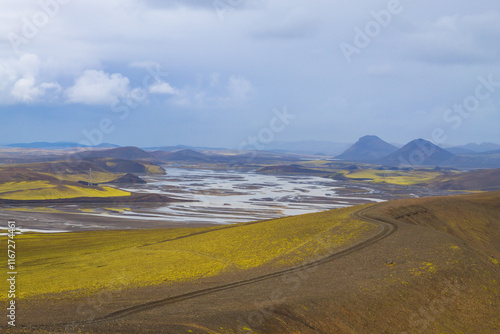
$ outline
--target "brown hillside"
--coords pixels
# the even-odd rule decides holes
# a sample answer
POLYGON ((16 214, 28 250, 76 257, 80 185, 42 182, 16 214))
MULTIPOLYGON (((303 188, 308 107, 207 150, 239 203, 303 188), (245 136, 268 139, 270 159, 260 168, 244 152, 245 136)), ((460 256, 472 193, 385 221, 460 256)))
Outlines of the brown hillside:
POLYGON ((461 174, 449 176, 440 176, 427 185, 426 186, 436 189, 445 190, 472 190, 491 191, 500 190, 500 169, 491 169, 485 170, 473 171, 461 174))
POLYGON ((46 181, 57 182, 58 180, 54 177, 42 174, 25 168, 17 167, 4 167, 0 169, 0 183, 11 182, 34 181, 46 181))
POLYGON ((500 260, 500 192, 488 192, 476 194, 442 197, 433 197, 418 199, 408 199, 389 202, 380 208, 380 214, 389 216, 400 221, 420 226, 425 226, 446 233, 466 242, 468 245, 494 259, 500 260))
POLYGON ((106 172, 106 170, 98 166, 94 163, 89 161, 81 160, 69 160, 65 161, 43 162, 21 164, 13 165, 12 167, 24 168, 34 172, 42 173, 61 174, 83 174, 88 173, 89 169, 91 169, 95 172, 106 172))
POLYGON ((135 147, 121 147, 117 148, 109 149, 105 150, 85 151, 74 155, 74 159, 91 158, 111 158, 127 160, 153 161, 157 160, 151 155, 151 154, 139 148, 135 147))
POLYGON ((42 332, 129 333, 344 333, 352 334, 393 333, 500 333, 500 266, 497 261, 500 250, 500 192, 469 195, 403 200, 378 204, 365 209, 360 208, 357 218, 392 227, 392 232, 372 242, 362 242, 349 251, 313 266, 305 266, 284 275, 273 275, 265 279, 266 274, 275 273, 276 268, 264 266, 251 271, 238 271, 210 278, 203 278, 193 283, 178 283, 129 289, 72 300, 56 298, 27 301, 20 313, 20 325, 16 332, 30 333, 34 330, 42 332), (78 305, 90 305, 81 313, 78 305), (113 316, 117 312, 123 316, 113 316))

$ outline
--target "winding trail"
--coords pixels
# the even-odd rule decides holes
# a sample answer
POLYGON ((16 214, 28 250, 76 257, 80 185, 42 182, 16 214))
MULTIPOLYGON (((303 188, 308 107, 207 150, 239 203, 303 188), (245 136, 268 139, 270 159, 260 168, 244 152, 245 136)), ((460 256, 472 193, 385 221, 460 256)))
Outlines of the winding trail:
POLYGON ((78 323, 72 323, 72 325, 87 325, 107 322, 116 320, 139 313, 171 304, 226 290, 248 285, 267 280, 291 274, 297 272, 329 262, 347 255, 365 248, 378 242, 394 233, 397 229, 397 225, 392 222, 372 218, 367 216, 366 213, 375 207, 384 204, 380 203, 359 210, 351 214, 352 218, 375 224, 380 226, 378 233, 366 240, 360 242, 344 250, 329 255, 320 259, 302 265, 287 269, 240 281, 230 283, 214 287, 203 289, 179 295, 165 298, 144 303, 125 308, 108 314, 90 321, 78 323))

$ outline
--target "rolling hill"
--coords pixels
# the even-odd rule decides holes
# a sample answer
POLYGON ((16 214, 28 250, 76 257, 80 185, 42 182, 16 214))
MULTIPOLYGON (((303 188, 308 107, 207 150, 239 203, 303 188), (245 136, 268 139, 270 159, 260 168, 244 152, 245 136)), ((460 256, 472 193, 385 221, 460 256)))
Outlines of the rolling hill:
POLYGON ((160 166, 151 164, 146 161, 139 161, 129 160, 110 158, 86 158, 82 161, 89 162, 102 169, 109 172, 118 173, 137 173, 144 174, 148 173, 161 174, 165 174, 165 170, 160 166))
POLYGON ((421 185, 429 188, 443 190, 463 190, 486 191, 500 190, 500 169, 492 169, 490 170, 486 170, 472 171, 455 175, 439 176, 428 183, 421 185))
POLYGON ((270 151, 279 152, 294 153, 314 155, 318 155, 335 156, 346 150, 350 145, 350 144, 325 141, 319 141, 310 140, 306 141, 286 142, 272 142, 266 145, 266 149, 270 151))
POLYGON ((361 138, 353 145, 349 148, 343 153, 334 158, 349 161, 358 161, 365 162, 374 161, 384 157, 398 150, 398 148, 384 141, 376 136, 369 135, 361 138))
MULTIPOLYGON (((389 202, 380 208, 380 213, 410 224, 427 227, 449 234, 465 242, 492 263, 499 265, 500 255, 500 192, 493 191, 474 194, 401 200, 389 202)), ((496 170, 493 177, 500 175, 500 170, 496 170)))
POLYGON ((134 161, 106 158, 89 158, 89 160, 44 162, 12 165, 0 165, 0 203, 16 205, 54 203, 97 203, 159 201, 163 202, 171 200, 164 196, 146 196, 132 193, 108 186, 105 184, 115 184, 146 183, 142 179, 131 173, 164 173, 163 169, 159 166, 134 161))
POLYGON ((469 154, 461 154, 457 155, 451 159, 448 163, 451 166, 459 168, 471 169, 478 168, 488 168, 493 169, 500 168, 500 151, 488 151, 486 152, 475 153, 469 154))
POLYGON ((300 216, 211 228, 81 232, 49 235, 38 234, 19 236, 16 241, 22 246, 24 271, 19 326, 9 332, 43 333, 64 332, 109 333, 337 333, 342 334, 405 333, 499 333, 500 290, 498 282, 500 271, 500 191, 468 195, 407 199, 300 216))
POLYGON ((220 151, 217 153, 203 153, 189 149, 182 150, 173 152, 159 151, 150 152, 152 156, 157 159, 167 163, 171 162, 176 163, 199 164, 222 164, 228 166, 245 166, 255 164, 270 164, 277 161, 300 161, 298 157, 289 154, 264 151, 246 151, 236 150, 220 151))
POLYGON ((167 162, 177 162, 181 161, 186 162, 208 162, 215 159, 214 158, 204 154, 191 149, 184 149, 186 150, 175 151, 177 152, 158 151, 154 151, 149 154, 155 158, 167 162))
POLYGON ((451 153, 456 155, 459 154, 472 154, 477 153, 477 152, 461 147, 450 147, 445 149, 451 153))
POLYGON ((86 158, 82 160, 72 160, 45 162, 7 165, 10 167, 17 167, 36 172, 53 175, 57 177, 67 175, 87 175, 91 169, 93 173, 99 173, 111 175, 115 173, 139 173, 143 174, 147 173, 154 174, 164 174, 165 172, 162 167, 146 162, 108 158, 86 158))
MULTIPOLYGON (((79 183, 75 180, 59 178, 57 174, 36 171, 24 167, 4 167, 0 169, 0 203, 26 203, 29 201, 44 201, 65 199, 88 198, 123 197, 132 195, 131 193, 110 187, 102 187, 98 186, 90 187, 85 184, 79 183)), ((88 178, 85 175, 81 177, 88 178)))
POLYGON ((152 161, 156 161, 156 159, 149 153, 139 148, 135 147, 120 147, 116 148, 101 150, 93 150, 81 152, 72 156, 76 159, 89 158, 112 158, 126 160, 152 161))
POLYGON ((500 145, 494 143, 488 142, 484 142, 480 144, 471 143, 464 145, 452 147, 455 149, 462 149, 471 152, 476 152, 480 153, 490 151, 500 150, 500 145))

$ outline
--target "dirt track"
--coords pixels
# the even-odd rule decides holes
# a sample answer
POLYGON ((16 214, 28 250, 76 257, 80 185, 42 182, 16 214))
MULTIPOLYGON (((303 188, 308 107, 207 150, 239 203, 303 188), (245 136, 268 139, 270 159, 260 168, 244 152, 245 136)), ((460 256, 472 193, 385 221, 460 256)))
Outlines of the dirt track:
POLYGON ((344 250, 333 254, 313 262, 306 263, 296 267, 264 275, 246 280, 231 283, 215 287, 200 290, 172 297, 161 299, 138 305, 133 306, 108 314, 93 321, 90 323, 97 323, 115 320, 134 314, 182 301, 217 292, 243 286, 286 275, 326 263, 369 246, 389 236, 397 230, 397 225, 391 222, 386 222, 367 217, 363 214, 373 207, 369 207, 360 210, 352 214, 354 218, 377 224, 381 227, 378 233, 367 240, 358 243, 344 250))
MULTIPOLYGON (((240 276, 216 278, 197 284, 146 288, 130 292, 125 291, 117 300, 101 309, 101 315, 88 322, 57 322, 57 318, 26 327, 26 333, 65 333, 69 332, 98 333, 349 333, 435 333, 441 332, 486 333, 500 333, 500 323, 497 324, 500 299, 497 280, 500 272, 462 241, 434 229, 378 217, 386 207, 385 203, 365 208, 355 213, 353 217, 381 226, 375 235, 349 248, 297 267, 270 273, 256 271, 251 279, 240 276), (281 290, 285 297, 277 301, 271 296, 281 290), (442 304, 438 312, 432 308, 436 301, 442 304), (451 297, 444 291, 453 291, 451 297)), ((71 301, 66 304, 71 314, 71 301)))

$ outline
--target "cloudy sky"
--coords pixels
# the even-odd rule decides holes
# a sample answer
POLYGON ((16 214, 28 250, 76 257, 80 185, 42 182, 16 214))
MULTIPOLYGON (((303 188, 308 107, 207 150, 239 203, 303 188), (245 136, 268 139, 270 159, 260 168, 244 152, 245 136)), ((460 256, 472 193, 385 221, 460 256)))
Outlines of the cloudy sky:
POLYGON ((107 142, 122 145, 152 146, 180 144, 235 148, 252 139, 263 146, 271 141, 322 140, 336 142, 351 142, 366 134, 375 134, 390 142, 403 143, 420 136, 447 145, 487 141, 500 143, 500 3, 496 0, 461 1, 359 0, 143 0, 3 0, 0 6, 0 143, 47 141, 107 142))

